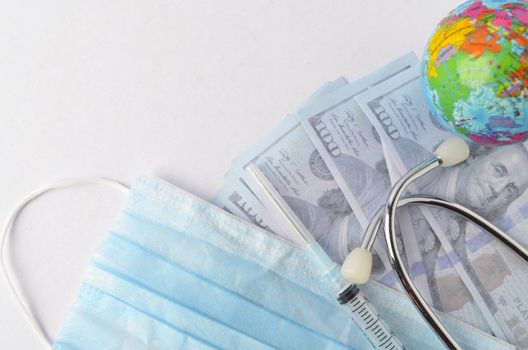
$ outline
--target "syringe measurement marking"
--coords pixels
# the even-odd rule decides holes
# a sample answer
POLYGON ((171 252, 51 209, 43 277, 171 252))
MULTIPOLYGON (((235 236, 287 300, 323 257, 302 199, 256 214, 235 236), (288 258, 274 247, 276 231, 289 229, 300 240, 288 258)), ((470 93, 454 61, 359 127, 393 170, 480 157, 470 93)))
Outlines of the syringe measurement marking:
MULTIPOLYGON (((392 339, 392 335, 390 336, 389 337, 386 341, 381 344, 380 345, 380 346, 384 346, 386 344, 392 339)), ((392 345, 390 344, 389 344, 387 345, 392 345)), ((394 346, 393 344, 392 346, 394 346)))
POLYGON ((354 313, 364 305, 365 305, 365 302, 364 302, 356 308, 351 311, 354 312, 354 313))
POLYGON ((380 320, 378 319, 376 319, 373 323, 366 328, 366 330, 368 330, 380 320))
POLYGON ((374 319, 374 318, 370 313, 367 318, 365 320, 367 326, 370 326, 370 324, 368 323, 372 321, 374 322, 376 321, 373 321, 374 319))
MULTIPOLYGON (((351 303, 351 306, 356 309, 352 310, 354 311, 357 310, 356 306, 361 303, 361 300, 356 297, 355 297, 351 303)), ((364 300, 363 303, 365 302, 364 300)))
POLYGON ((368 311, 366 307, 365 307, 361 310, 360 310, 359 314, 362 319, 363 317, 364 319, 365 315, 367 315, 368 311))
POLYGON ((365 331, 370 331, 369 333, 373 334, 378 344, 378 348, 385 348, 391 350, 396 349, 396 345, 393 340, 393 335, 386 331, 383 322, 380 326, 379 322, 381 321, 378 314, 377 317, 372 314, 366 304, 366 300, 362 300, 358 298, 354 298, 350 303, 352 308, 352 312, 356 313, 365 323, 365 331))

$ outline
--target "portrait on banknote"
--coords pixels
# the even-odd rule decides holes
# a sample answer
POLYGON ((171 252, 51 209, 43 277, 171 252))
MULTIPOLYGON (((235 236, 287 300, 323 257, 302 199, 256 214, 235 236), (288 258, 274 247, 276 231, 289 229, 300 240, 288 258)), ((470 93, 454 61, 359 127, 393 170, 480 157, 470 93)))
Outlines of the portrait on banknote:
MULTIPOLYGON (((441 168, 418 182, 418 192, 453 200, 471 209, 495 223, 499 223, 508 211, 509 206, 528 189, 528 170, 525 166, 528 161, 528 152, 523 145, 517 144, 498 148, 473 145, 471 155, 467 162, 453 168, 441 168)), ((452 311, 471 301, 471 297, 459 278, 448 275, 437 275, 434 270, 442 266, 442 262, 438 261, 441 244, 434 231, 417 208, 411 208, 411 217, 424 265, 433 303, 436 308, 445 311, 452 311)), ((486 297, 489 291, 499 286, 510 272, 504 260, 498 254, 488 253, 470 262, 468 258, 468 243, 466 239, 467 220, 455 214, 442 209, 431 209, 433 214, 446 233, 464 267, 483 296, 485 301, 492 304, 491 298, 486 297)), ((403 159, 407 166, 411 167, 431 155, 426 149, 411 140, 403 138, 397 141, 398 147, 409 156, 403 159)))

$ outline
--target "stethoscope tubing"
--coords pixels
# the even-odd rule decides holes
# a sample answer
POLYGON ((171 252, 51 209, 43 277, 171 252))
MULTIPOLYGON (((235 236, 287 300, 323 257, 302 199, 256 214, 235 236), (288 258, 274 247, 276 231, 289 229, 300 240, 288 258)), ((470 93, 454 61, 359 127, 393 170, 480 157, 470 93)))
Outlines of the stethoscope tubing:
POLYGON ((424 299, 409 275, 398 250, 395 225, 397 208, 412 205, 424 205, 444 208, 460 215, 489 233, 522 259, 528 263, 528 251, 503 231, 480 215, 461 204, 436 197, 424 195, 412 195, 401 198, 403 194, 411 183, 442 164, 438 157, 432 157, 409 172, 397 182, 391 191, 386 206, 377 212, 367 228, 361 247, 367 250, 371 250, 377 234, 383 225, 384 235, 390 262, 407 294, 415 306, 439 337, 449 349, 462 349, 424 299))

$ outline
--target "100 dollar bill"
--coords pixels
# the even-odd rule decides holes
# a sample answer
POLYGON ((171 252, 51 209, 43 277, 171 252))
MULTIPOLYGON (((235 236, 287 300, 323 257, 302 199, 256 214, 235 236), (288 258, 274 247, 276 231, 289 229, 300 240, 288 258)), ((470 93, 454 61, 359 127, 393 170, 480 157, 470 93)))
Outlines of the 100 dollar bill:
POLYGON ((264 206, 251 191, 243 179, 233 172, 228 172, 225 177, 225 182, 221 189, 217 192, 211 202, 217 206, 225 210, 238 217, 246 220, 263 229, 272 233, 276 232, 275 224, 271 222, 264 206))
MULTIPOLYGON (((418 209, 414 208, 411 213, 412 226, 419 235, 415 237, 418 244, 420 261, 416 261, 413 270, 417 276, 425 273, 434 306, 466 321, 487 330, 474 310, 476 302, 486 323, 497 336, 516 344, 521 348, 528 348, 528 297, 526 293, 528 286, 528 276, 509 262, 511 255, 486 235, 460 218, 443 210, 426 208, 418 209)), ((508 230, 513 226, 528 228, 528 222, 518 215, 519 203, 527 202, 528 172, 526 168, 528 153, 523 144, 497 148, 473 147, 471 159, 456 167, 439 169, 415 185, 413 191, 454 200, 473 209, 508 230)), ((449 134, 434 122, 422 96, 420 81, 420 68, 416 66, 355 98, 377 130, 386 146, 386 157, 393 160, 397 173, 393 174, 394 180, 429 157, 435 149, 449 134)), ((465 103, 473 103, 471 97, 465 103)))
MULTIPOLYGON (((371 87, 375 86, 405 70, 418 62, 414 53, 409 53, 361 79, 322 98, 317 102, 300 110, 297 115, 308 135, 335 178, 347 201, 351 206, 363 229, 366 229, 376 212, 384 206, 390 189, 390 181, 387 164, 384 158, 381 141, 372 124, 354 99, 354 97, 371 87)), ((382 282, 395 288, 399 288, 394 273, 373 276, 382 282)), ((381 236, 375 243, 376 250, 381 252, 381 256, 386 258, 381 236)), ((405 261, 406 255, 403 249, 404 245, 400 245, 405 261)))
POLYGON ((350 84, 328 95, 298 112, 298 117, 311 140, 327 165, 354 211, 364 230, 376 212, 384 206, 390 187, 390 181, 386 162, 384 158, 380 139, 372 124, 354 98, 367 89, 383 82, 418 62, 414 53, 409 53, 371 74, 350 84))
MULTIPOLYGON (((254 162, 321 246, 334 261, 341 263, 351 249, 360 243, 362 236, 362 230, 357 219, 326 165, 295 116, 288 116, 269 134, 261 140, 252 148, 234 160, 234 165, 244 177, 244 168, 254 162)), ((266 197, 257 184, 253 183, 253 178, 246 178, 249 185, 261 200, 265 202, 266 197)), ((280 214, 274 220, 281 220, 280 214)), ((273 206, 270 202, 266 207, 273 206)), ((284 222, 284 228, 289 227, 284 222)))
MULTIPOLYGON (((255 194, 260 192, 260 188, 253 183, 253 190, 246 181, 252 182, 252 178, 244 179, 245 173, 243 170, 244 164, 255 158, 260 149, 265 148, 276 139, 275 135, 281 133, 281 126, 273 128, 280 131, 270 133, 249 150, 243 153, 236 158, 233 163, 233 167, 226 176, 226 182, 223 189, 217 194, 215 204, 220 204, 228 210, 233 212, 233 207, 240 207, 241 201, 245 206, 243 211, 237 210, 234 214, 240 217, 245 218, 262 227, 262 223, 266 221, 266 227, 274 227, 272 231, 292 242, 303 246, 304 242, 299 242, 296 236, 289 232, 289 226, 284 226, 286 225, 283 218, 272 203, 266 202, 266 196, 260 193, 262 200, 255 194), (248 208, 251 208, 251 213, 247 214, 248 208), (233 189, 238 190, 233 193, 233 189), (255 218, 259 218, 256 223, 255 218), (236 203, 232 202, 236 199, 236 203)), ((311 103, 315 100, 348 84, 344 78, 340 78, 326 83, 302 103, 301 106, 305 106, 311 103)), ((281 122, 282 125, 293 119, 287 117, 285 121, 281 122)), ((279 138, 285 135, 280 134, 279 138)))

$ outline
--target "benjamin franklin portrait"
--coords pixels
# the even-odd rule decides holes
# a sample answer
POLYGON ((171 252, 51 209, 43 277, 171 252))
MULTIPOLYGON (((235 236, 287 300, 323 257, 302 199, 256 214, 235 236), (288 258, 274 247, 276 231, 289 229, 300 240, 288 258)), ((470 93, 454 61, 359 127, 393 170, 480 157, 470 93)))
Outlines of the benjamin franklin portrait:
MULTIPOLYGON (((418 182, 419 192, 455 201, 473 210, 496 224, 503 218, 512 202, 521 197, 528 187, 528 152, 522 144, 516 144, 499 147, 487 147, 472 145, 470 158, 465 162, 455 167, 438 169, 418 182)), ((446 234, 463 266, 492 313, 496 308, 489 292, 501 285, 503 281, 510 273, 507 265, 499 254, 490 254, 484 255, 469 263, 466 241, 467 220, 445 210, 433 209, 432 213, 446 234)), ((445 275, 441 277, 436 277, 437 260, 441 246, 435 233, 418 208, 411 208, 413 224, 424 266, 434 308, 447 312, 459 309, 467 302, 471 302, 472 298, 467 289, 458 276, 445 275)), ((401 139, 397 146, 404 150, 406 167, 410 169, 432 155, 419 145, 407 139, 401 139)))

